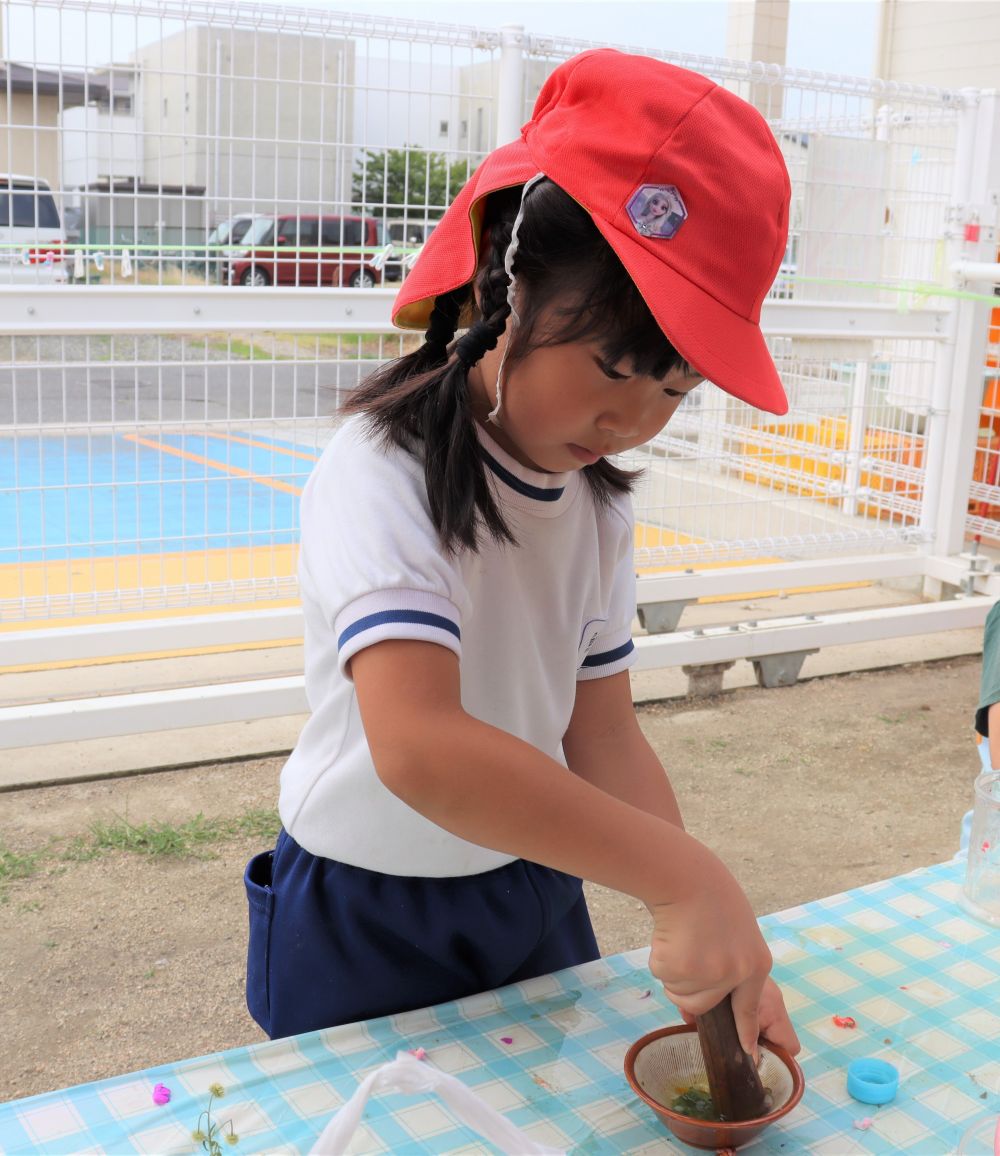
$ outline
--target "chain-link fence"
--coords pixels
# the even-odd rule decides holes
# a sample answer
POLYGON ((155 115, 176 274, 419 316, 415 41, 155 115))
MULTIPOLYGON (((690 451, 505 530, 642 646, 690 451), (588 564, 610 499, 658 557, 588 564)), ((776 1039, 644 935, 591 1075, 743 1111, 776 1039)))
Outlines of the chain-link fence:
MULTIPOLYGON (((420 339, 391 331, 389 304, 439 217, 486 152, 517 130, 551 68, 588 44, 522 32, 348 15, 303 6, 142 0, 127 8, 110 0, 9 0, 2 9, 7 60, 0 62, 0 287, 6 321, 0 343, 0 618, 11 628, 170 608, 294 605, 298 493, 333 427, 340 399, 373 367, 420 339)), ((966 534, 988 547, 1000 539, 1000 410, 996 345, 988 345, 995 238, 997 119, 993 97, 722 60, 649 52, 704 73, 756 105, 769 120, 792 175, 790 242, 761 318, 792 403, 786 418, 764 416, 708 385, 691 394, 662 436, 630 457, 647 469, 637 500, 636 568, 647 578, 725 563, 777 567, 849 557, 860 580, 886 552, 913 557, 912 573, 958 584, 966 534)))

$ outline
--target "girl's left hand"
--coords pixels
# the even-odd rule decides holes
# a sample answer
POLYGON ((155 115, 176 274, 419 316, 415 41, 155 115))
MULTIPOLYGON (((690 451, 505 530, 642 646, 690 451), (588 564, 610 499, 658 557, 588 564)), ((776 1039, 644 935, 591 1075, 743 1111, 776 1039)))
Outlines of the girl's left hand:
MULTIPOLYGON (((765 980, 758 1007, 760 1038, 784 1048, 792 1055, 798 1054, 801 1049, 801 1045, 789 1018, 780 989, 770 976, 765 980)), ((681 1011, 684 1022, 693 1025, 696 1021, 694 1016, 681 1011)))

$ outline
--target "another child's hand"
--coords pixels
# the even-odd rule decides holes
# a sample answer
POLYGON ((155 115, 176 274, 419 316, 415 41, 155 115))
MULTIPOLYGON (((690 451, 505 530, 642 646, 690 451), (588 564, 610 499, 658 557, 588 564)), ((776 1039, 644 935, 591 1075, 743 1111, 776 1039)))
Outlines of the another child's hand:
POLYGON ((708 1011, 729 993, 740 1039, 746 1052, 755 1052, 758 1036, 765 1027, 786 1039, 792 1030, 776 987, 765 999, 764 988, 773 961, 744 892, 720 862, 712 856, 707 864, 697 864, 697 882, 689 896, 674 902, 650 906, 654 923, 649 967, 653 975, 663 984, 665 993, 683 1013, 693 1017, 708 1011))

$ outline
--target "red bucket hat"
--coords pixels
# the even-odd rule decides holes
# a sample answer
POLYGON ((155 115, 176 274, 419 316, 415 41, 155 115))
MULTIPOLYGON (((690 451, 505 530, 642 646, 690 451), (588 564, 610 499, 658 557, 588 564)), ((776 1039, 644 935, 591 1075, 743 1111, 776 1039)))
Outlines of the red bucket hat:
POLYGON ((766 121, 754 107, 700 74, 649 58, 606 48, 584 52, 557 67, 541 88, 531 119, 522 128, 521 139, 492 151, 472 174, 428 241, 394 301, 393 322, 401 328, 426 329, 435 298, 473 280, 477 268, 484 197, 498 189, 521 185, 542 172, 585 209, 626 268, 665 335, 691 366, 725 391, 761 409, 782 415, 788 408, 783 388, 759 327, 761 304, 777 273, 786 247, 790 186, 784 160, 766 121))

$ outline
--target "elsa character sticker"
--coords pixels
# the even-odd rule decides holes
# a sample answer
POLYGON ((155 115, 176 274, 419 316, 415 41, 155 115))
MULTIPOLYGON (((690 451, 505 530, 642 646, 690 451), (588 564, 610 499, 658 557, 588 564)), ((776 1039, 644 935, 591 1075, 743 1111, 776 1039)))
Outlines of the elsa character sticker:
POLYGON ((630 218, 637 231, 644 236, 672 239, 687 217, 687 210, 677 188, 673 186, 643 185, 633 194, 628 203, 627 210, 630 218))

